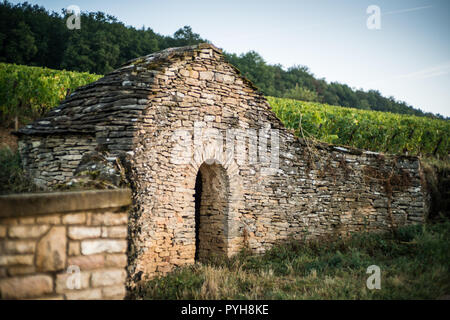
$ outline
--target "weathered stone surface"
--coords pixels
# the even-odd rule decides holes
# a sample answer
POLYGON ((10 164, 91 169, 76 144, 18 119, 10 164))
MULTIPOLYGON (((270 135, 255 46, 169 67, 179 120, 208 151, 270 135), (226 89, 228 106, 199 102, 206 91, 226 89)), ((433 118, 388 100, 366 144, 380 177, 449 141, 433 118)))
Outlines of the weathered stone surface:
POLYGON ((59 215, 52 215, 48 216, 38 217, 36 219, 36 223, 40 224, 44 224, 53 225, 61 224, 61 216, 59 215))
POLYGON ((68 232, 69 238, 73 240, 77 240, 94 238, 98 238, 100 237, 102 233, 102 229, 99 227, 86 227, 78 226, 76 227, 69 227, 68 232))
POLYGON ((53 282, 51 276, 41 275, 35 275, 26 277, 14 278, 0 279, 0 297, 3 299, 19 299, 36 297, 51 293, 53 289, 53 282))
POLYGON ((47 295, 49 296, 44 296, 40 297, 30 298, 30 300, 64 300, 64 296, 62 295, 47 295))
POLYGON ((67 273, 58 274, 56 277, 56 293, 62 293, 75 290, 80 290, 89 288, 91 275, 89 272, 71 273, 67 273))
POLYGON ((111 266, 124 264, 119 256, 128 250, 125 235, 129 234, 129 284, 132 288, 135 281, 168 272, 175 267, 193 263, 197 259, 208 259, 214 255, 232 256, 245 246, 254 252, 261 253, 290 236, 308 240, 360 231, 378 231, 422 221, 426 213, 426 189, 422 186, 419 160, 414 157, 399 158, 299 139, 282 125, 261 93, 231 65, 227 63, 220 50, 208 43, 194 46, 169 49, 134 60, 96 82, 76 91, 43 119, 21 130, 21 151, 25 167, 35 179, 46 188, 72 180, 78 168, 89 169, 81 159, 87 154, 102 153, 107 162, 120 162, 123 168, 115 167, 113 174, 125 174, 127 180, 133 183, 133 207, 130 213, 88 212, 83 220, 74 223, 84 227, 101 228, 101 238, 84 239, 80 232, 71 235, 81 246, 71 240, 68 245, 72 256, 106 255, 105 265, 111 266), (119 254, 114 259, 108 256, 114 253, 119 254))
POLYGON ((30 265, 31 266, 17 266, 9 267, 8 270, 8 275, 13 277, 16 276, 23 275, 27 275, 36 273, 36 269, 35 267, 30 265))
POLYGON ((124 254, 107 254, 105 260, 105 267, 113 267, 122 268, 126 266, 127 264, 127 256, 124 254))
POLYGON ((48 231, 49 227, 50 226, 44 225, 33 225, 31 226, 13 226, 9 227, 9 237, 14 238, 36 238, 41 236, 48 231))
POLYGON ((0 258, 0 266, 5 266, 20 265, 29 266, 33 265, 33 260, 34 256, 32 255, 1 255, 0 258))
POLYGON ((4 226, 7 227, 5 226, 18 225, 19 223, 19 222, 17 218, 2 218, 0 221, 1 225, 0 226, 4 226))
POLYGON ((126 276, 126 271, 122 269, 116 269, 111 270, 93 271, 91 281, 93 287, 111 286, 115 285, 119 285, 124 283, 126 276))
POLYGON ((115 225, 126 225, 128 217, 126 213, 99 213, 97 214, 93 214, 92 219, 92 225, 110 226, 115 225))
POLYGON ((56 271, 64 269, 66 265, 66 243, 67 245, 66 231, 65 227, 52 227, 48 233, 38 242, 36 252, 36 267, 41 271, 56 271))
POLYGON ((68 248, 68 255, 71 256, 76 256, 81 254, 81 245, 79 241, 69 241, 68 248))
POLYGON ((7 234, 7 227, 5 226, 0 225, 0 238, 5 238, 7 234))
POLYGON ((102 253, 123 253, 126 251, 127 243, 125 240, 85 240, 81 242, 81 251, 83 255, 88 255, 102 253))
POLYGON ((124 298, 126 294, 126 290, 124 286, 122 285, 117 285, 119 286, 114 286, 102 288, 102 294, 104 299, 122 299, 124 298))
POLYGON ((90 152, 83 155, 77 167, 74 172, 74 177, 66 184, 71 186, 75 185, 99 189, 124 187, 127 184, 125 180, 124 171, 119 158, 113 157, 109 157, 105 154, 100 152, 90 152))
POLYGON ((214 76, 214 73, 210 71, 206 71, 202 72, 199 72, 200 81, 201 80, 213 80, 214 76))
POLYGON ((114 226, 112 227, 103 227, 102 230, 102 237, 107 238, 120 238, 125 239, 127 236, 127 230, 128 232, 127 226, 114 226))
POLYGON ((216 73, 215 76, 216 81, 220 82, 224 82, 225 83, 230 84, 234 82, 235 77, 230 75, 220 73, 216 73))
POLYGON ((7 253, 18 254, 34 253, 36 244, 35 241, 30 241, 23 240, 19 241, 6 241, 4 244, 4 249, 7 253))
POLYGON ((35 222, 35 218, 33 217, 26 217, 22 218, 19 218, 19 224, 25 225, 34 224, 35 222))
POLYGON ((76 291, 72 291, 65 293, 65 295, 66 299, 71 300, 97 300, 102 298, 102 294, 101 289, 89 289, 87 290, 76 291))
MULTIPOLYGON (((76 213, 69 213, 47 215, 39 212, 33 219, 14 218, 0 219, 5 235, 0 239, 0 294, 0 298, 19 299, 123 299, 125 295, 125 288, 127 256, 127 208, 117 205, 117 201, 113 199, 111 206, 104 210, 105 203, 99 203, 99 208, 91 211, 76 213), (20 221, 30 223, 26 225, 19 225, 20 221), (92 226, 92 219, 99 225, 92 226), (68 224, 62 226, 63 221, 68 224)), ((35 197, 25 197, 30 201, 34 201, 35 197)), ((76 196, 83 198, 78 192, 76 196)), ((49 194, 42 194, 43 198, 49 194)), ((115 190, 111 195, 116 195, 115 190)))
POLYGON ((68 261, 68 265, 73 265, 77 266, 82 270, 88 270, 101 268, 105 266, 105 257, 102 255, 90 255, 88 256, 79 256, 69 257, 68 261))
MULTIPOLYGON (((0 196, 0 205, 2 209, 0 212, 0 218, 5 217, 19 217, 19 223, 22 216, 30 216, 56 214, 63 212, 68 212, 87 211, 97 209, 126 206, 130 205, 130 190, 126 188, 120 188, 112 190, 91 190, 63 192, 32 193, 12 194, 13 195, 0 196)), ((60 173, 57 173, 58 176, 54 177, 45 170, 41 174, 56 179, 54 183, 60 184, 65 178, 69 178, 73 175, 71 166, 70 168, 62 168, 60 173)), ((13 218, 11 221, 17 225, 17 219, 13 218)), ((3 224, 8 224, 8 219, 3 219, 3 224)))
POLYGON ((84 224, 86 221, 86 214, 84 213, 77 213, 75 214, 67 214, 63 216, 62 220, 63 224, 84 224))

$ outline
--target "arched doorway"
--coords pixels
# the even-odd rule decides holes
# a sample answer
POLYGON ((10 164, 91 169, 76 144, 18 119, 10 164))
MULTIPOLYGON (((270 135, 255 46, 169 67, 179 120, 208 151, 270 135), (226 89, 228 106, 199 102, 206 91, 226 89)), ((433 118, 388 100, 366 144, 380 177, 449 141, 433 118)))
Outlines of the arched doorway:
POLYGON ((196 244, 195 261, 205 261, 214 256, 220 256, 227 255, 227 239, 228 235, 229 183, 225 169, 219 164, 215 163, 209 164, 205 162, 200 167, 197 174, 195 188, 195 236, 196 244))

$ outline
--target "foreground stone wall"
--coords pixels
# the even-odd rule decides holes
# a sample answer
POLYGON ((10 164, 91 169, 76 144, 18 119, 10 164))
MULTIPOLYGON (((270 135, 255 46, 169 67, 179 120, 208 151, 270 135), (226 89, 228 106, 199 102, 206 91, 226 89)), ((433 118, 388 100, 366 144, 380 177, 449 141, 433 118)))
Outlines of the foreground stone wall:
POLYGON ((128 189, 92 191, 0 196, 0 298, 5 299, 124 299, 126 292, 125 286, 127 257, 127 221, 131 195, 128 189))

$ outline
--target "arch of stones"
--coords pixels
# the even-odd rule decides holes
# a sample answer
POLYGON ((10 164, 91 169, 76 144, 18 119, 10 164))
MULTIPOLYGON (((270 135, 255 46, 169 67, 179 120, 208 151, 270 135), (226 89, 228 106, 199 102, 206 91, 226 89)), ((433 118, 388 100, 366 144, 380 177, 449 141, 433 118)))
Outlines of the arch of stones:
POLYGON ((220 50, 208 43, 195 46, 169 49, 133 60, 95 82, 78 89, 44 118, 22 129, 19 146, 24 166, 37 184, 50 189, 55 185, 70 182, 85 155, 103 151, 109 159, 120 158, 127 166, 127 179, 132 190, 133 205, 128 217, 128 275, 130 288, 140 281, 171 270, 175 267, 194 263, 196 256, 203 260, 214 254, 232 255, 245 246, 256 252, 263 252, 276 243, 288 238, 311 239, 360 231, 386 230, 407 224, 423 221, 427 211, 427 199, 421 179, 420 161, 413 157, 396 157, 322 144, 308 144, 285 128, 272 111, 263 95, 231 65, 226 62, 220 50), (202 185, 201 196, 196 189, 196 180, 200 171, 202 185), (202 139, 195 139, 196 130, 201 133, 202 139), (199 205, 196 216, 196 191, 199 205), (229 134, 231 129, 237 130, 234 136, 229 134))

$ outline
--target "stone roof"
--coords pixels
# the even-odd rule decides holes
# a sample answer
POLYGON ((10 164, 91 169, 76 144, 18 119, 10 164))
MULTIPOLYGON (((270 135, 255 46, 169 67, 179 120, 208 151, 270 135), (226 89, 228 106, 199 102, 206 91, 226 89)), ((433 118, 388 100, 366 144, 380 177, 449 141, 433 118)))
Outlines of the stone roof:
POLYGON ((222 54, 221 50, 210 44, 203 43, 198 45, 166 49, 162 51, 134 59, 129 61, 117 69, 109 73, 102 78, 90 84, 80 87, 67 97, 60 105, 49 112, 42 118, 20 129, 16 134, 21 135, 78 134, 94 134, 96 125, 127 125, 137 120, 147 106, 148 97, 151 93, 155 80, 155 76, 174 62, 194 55, 195 51, 207 48, 222 54))

